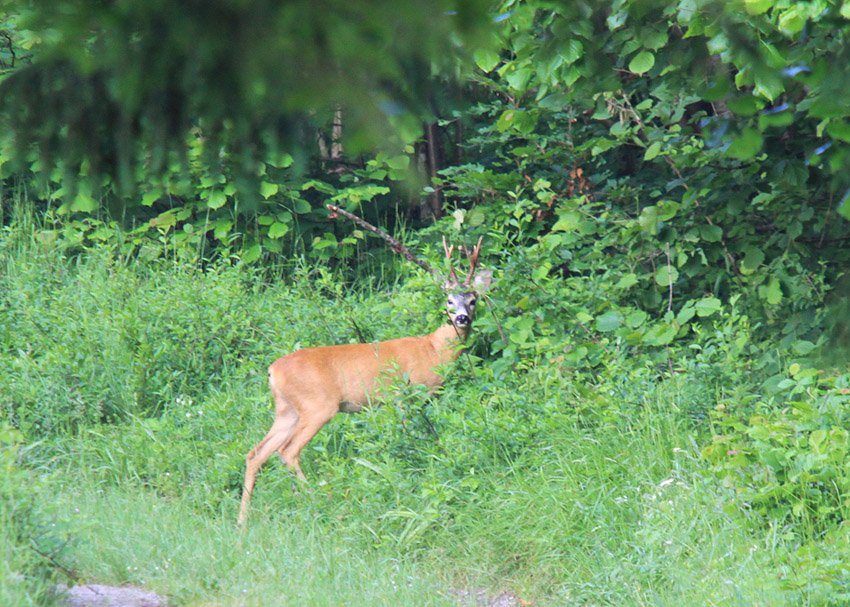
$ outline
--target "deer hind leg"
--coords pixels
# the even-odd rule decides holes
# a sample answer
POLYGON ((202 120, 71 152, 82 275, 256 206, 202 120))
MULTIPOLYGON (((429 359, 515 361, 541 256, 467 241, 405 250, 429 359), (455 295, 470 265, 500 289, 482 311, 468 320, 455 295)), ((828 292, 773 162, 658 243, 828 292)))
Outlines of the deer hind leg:
POLYGON ((323 409, 314 409, 308 412, 302 411, 298 424, 290 440, 280 450, 281 457, 290 469, 294 471, 301 480, 307 480, 300 467, 300 453, 303 448, 315 435, 336 413, 338 408, 330 408, 323 409))
POLYGON ((297 411, 290 407, 277 416, 271 428, 267 434, 246 456, 246 468, 238 523, 242 525, 246 521, 251 497, 257 473, 262 466, 275 451, 282 448, 291 441, 295 433, 299 419, 297 411))

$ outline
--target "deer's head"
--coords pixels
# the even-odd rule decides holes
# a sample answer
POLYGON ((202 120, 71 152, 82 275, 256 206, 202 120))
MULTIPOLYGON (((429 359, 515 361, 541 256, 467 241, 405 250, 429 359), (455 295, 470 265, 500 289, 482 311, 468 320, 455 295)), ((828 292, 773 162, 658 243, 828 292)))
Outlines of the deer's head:
POLYGON ((471 253, 465 250, 471 267, 464 282, 460 282, 451 263, 451 257, 455 246, 449 246, 444 237, 443 242, 445 253, 449 263, 450 273, 443 287, 447 294, 447 314, 451 323, 462 333, 466 333, 469 329, 474 318, 477 300, 492 283, 492 270, 483 270, 476 275, 478 260, 481 244, 481 238, 471 253))

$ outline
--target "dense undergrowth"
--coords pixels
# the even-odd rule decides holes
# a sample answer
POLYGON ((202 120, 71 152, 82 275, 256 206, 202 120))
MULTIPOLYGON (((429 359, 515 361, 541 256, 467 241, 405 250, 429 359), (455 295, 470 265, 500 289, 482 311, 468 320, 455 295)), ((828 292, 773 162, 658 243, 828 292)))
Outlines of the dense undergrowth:
POLYGON ((40 243, 19 226, 3 234, 0 317, 0 514, 4 537, 0 604, 46 605, 55 580, 143 585, 171 597, 177 605, 261 605, 273 594, 289 604, 453 605, 457 588, 507 589, 538 605, 840 605, 845 601, 850 552, 845 522, 848 512, 848 376, 820 371, 799 353, 763 364, 777 344, 753 339, 745 316, 732 304, 720 306, 685 340, 654 350, 608 341, 602 364, 581 366, 541 348, 499 348, 499 329, 530 317, 506 277, 490 299, 496 315, 479 315, 476 342, 450 371, 445 387, 431 399, 415 387, 400 386, 394 404, 354 416, 337 416, 306 448, 303 462, 310 484, 299 483, 280 463, 270 461, 259 477, 249 527, 243 536, 234 527, 245 455, 272 421, 264 369, 275 357, 299 347, 428 332, 441 321, 439 291, 428 279, 350 284, 339 272, 305 265, 278 279, 232 259, 204 268, 174 259, 146 262, 124 258, 118 244, 96 246, 72 256, 40 243))
POLYGON ((457 605, 452 589, 507 589, 534 605, 846 605, 850 599, 850 465, 848 280, 850 116, 850 4, 836 0, 519 2, 505 0, 480 25, 492 35, 467 48, 453 32, 454 13, 403 2, 388 14, 298 3, 330 40, 343 36, 342 57, 320 53, 332 66, 334 88, 320 86, 322 71, 287 78, 280 66, 302 63, 264 41, 274 14, 294 3, 266 3, 267 14, 234 0, 220 0, 188 12, 183 3, 0 3, 0 77, 6 111, 0 157, 0 605, 48 605, 54 582, 137 583, 169 596, 174 605, 268 605, 270 595, 292 605, 457 605), (433 398, 414 386, 398 386, 392 405, 332 420, 304 450, 305 485, 274 460, 261 472, 244 536, 234 528, 245 454, 264 434, 272 418, 265 366, 294 348, 424 334, 443 321, 440 288, 375 238, 327 215, 327 202, 363 215, 443 270, 441 236, 458 246, 484 240, 482 263, 497 273, 472 342, 433 398), (380 31, 399 42, 398 23, 421 23, 433 43, 376 53, 380 31), (355 74, 373 77, 429 110, 403 118, 355 74), (184 81, 172 71, 189 58, 215 67, 213 79, 184 81), (424 62, 387 72, 409 50, 424 62), (186 24, 198 33, 193 55, 184 50, 186 24), (375 122, 355 109, 375 102, 381 114, 375 122), (158 82, 175 84, 162 104, 158 82), (379 131, 388 149, 367 145, 379 131))

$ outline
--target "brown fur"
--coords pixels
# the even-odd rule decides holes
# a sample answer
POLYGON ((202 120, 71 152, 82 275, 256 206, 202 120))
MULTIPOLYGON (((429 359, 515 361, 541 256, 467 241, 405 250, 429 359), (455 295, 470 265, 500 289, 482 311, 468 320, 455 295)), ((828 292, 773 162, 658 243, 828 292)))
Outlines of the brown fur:
MULTIPOLYGON (((429 389, 439 386, 443 380, 434 368, 456 359, 470 329, 478 294, 467 287, 463 292, 448 295, 447 309, 450 323, 425 336, 400 338, 382 342, 307 348, 279 358, 269 368, 269 382, 275 404, 275 419, 269 433, 247 454, 244 485, 239 517, 240 525, 245 522, 257 473, 270 456, 277 451, 289 468, 304 480, 299 461, 301 450, 337 412, 356 412, 369 403, 378 391, 399 377, 406 377, 410 383, 423 385, 429 389)), ((490 283, 490 275, 486 275, 475 284, 485 289, 490 283)))

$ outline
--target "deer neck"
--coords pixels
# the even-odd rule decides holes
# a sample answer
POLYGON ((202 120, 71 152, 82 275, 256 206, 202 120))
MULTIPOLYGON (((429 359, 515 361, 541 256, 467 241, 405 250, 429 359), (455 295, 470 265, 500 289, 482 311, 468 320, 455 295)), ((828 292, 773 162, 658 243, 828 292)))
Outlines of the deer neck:
POLYGON ((469 328, 459 328, 450 323, 441 326, 428 337, 434 349, 437 353, 441 363, 450 362, 456 360, 469 333, 469 328))

